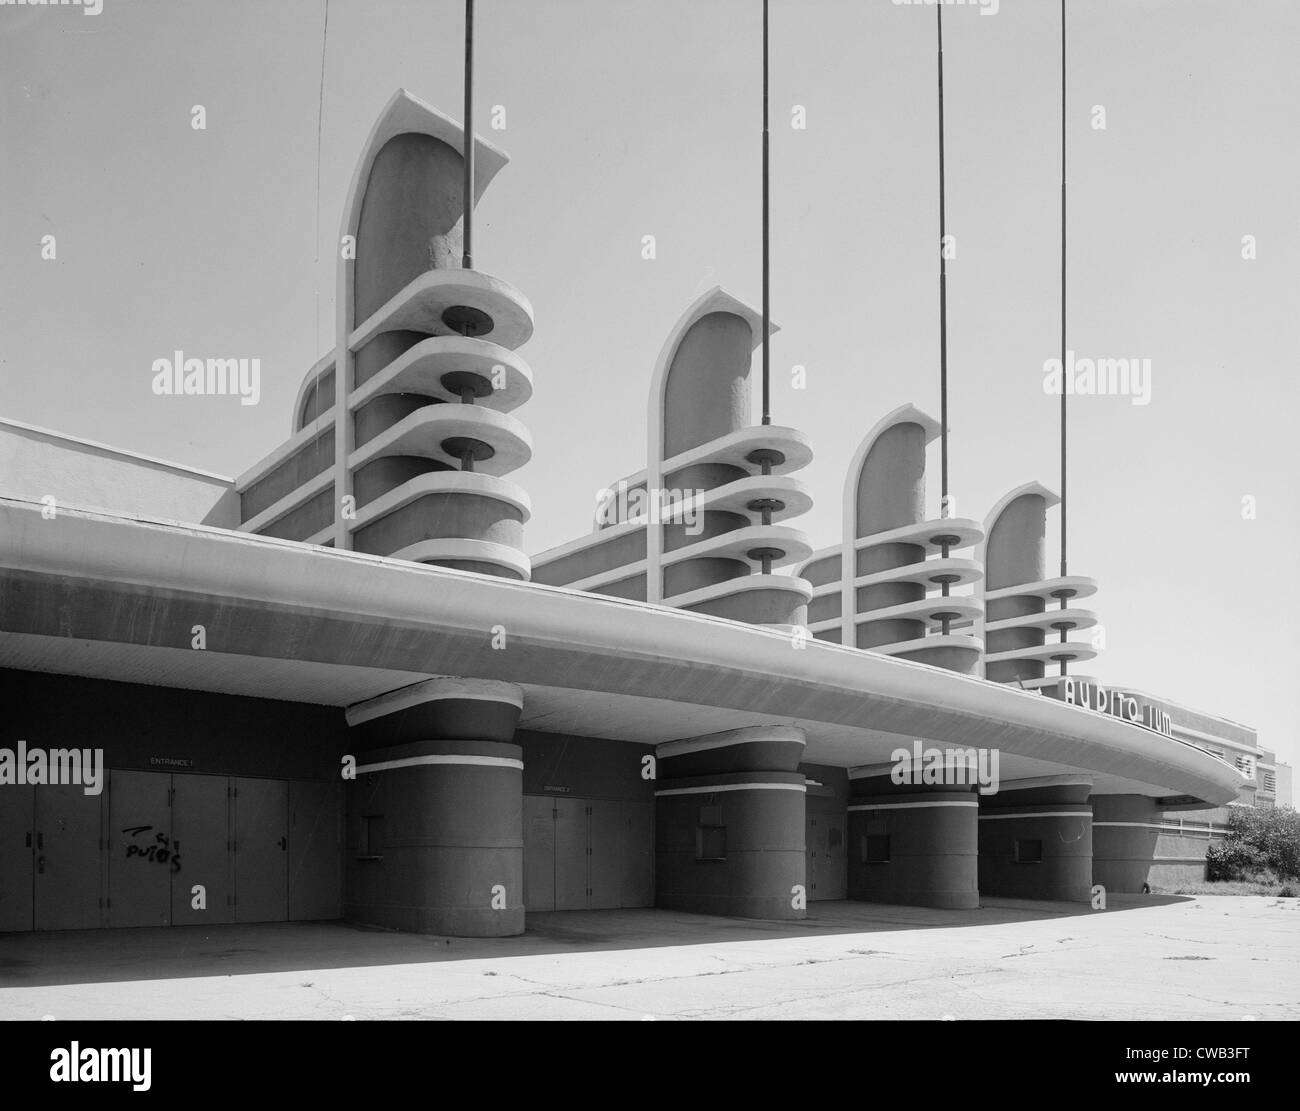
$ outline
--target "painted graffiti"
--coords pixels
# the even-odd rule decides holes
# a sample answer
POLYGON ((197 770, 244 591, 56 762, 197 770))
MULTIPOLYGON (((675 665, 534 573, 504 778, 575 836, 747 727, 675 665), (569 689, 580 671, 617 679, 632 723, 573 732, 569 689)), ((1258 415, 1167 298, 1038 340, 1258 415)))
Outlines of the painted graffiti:
POLYGON ((136 858, 165 865, 170 861, 172 873, 177 873, 182 869, 180 853, 171 850, 170 839, 167 834, 161 831, 156 832, 152 844, 148 843, 146 835, 155 828, 147 824, 146 826, 124 828, 121 833, 129 835, 137 840, 127 844, 125 855, 127 859, 136 858), (140 843, 140 839, 144 839, 144 843, 140 843))

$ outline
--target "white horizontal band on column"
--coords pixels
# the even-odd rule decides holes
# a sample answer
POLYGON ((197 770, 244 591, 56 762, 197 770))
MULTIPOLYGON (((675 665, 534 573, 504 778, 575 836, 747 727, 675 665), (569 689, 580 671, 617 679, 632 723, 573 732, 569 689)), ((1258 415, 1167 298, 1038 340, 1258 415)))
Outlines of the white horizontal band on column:
POLYGON ((1190 832, 1221 833, 1227 830, 1227 826, 1203 825, 1165 825, 1153 823, 1137 822, 1099 822, 1094 820, 1093 825, 1099 827, 1149 828, 1171 833, 1190 832))
POLYGON ((463 765, 510 768, 522 770, 524 766, 522 760, 504 757, 460 755, 426 755, 387 761, 361 766, 355 769, 358 774, 382 771, 405 767, 425 765, 463 765))
POLYGON ((848 807, 848 811, 861 811, 885 809, 922 808, 949 807, 978 807, 978 802, 974 800, 943 800, 930 802, 908 802, 852 805, 848 807))
POLYGON ((781 783, 754 783, 750 784, 726 784, 720 785, 665 789, 655 791, 656 796, 660 796, 724 792, 746 790, 765 790, 769 789, 798 791, 802 793, 806 791, 805 784, 781 783))
POLYGON ((1031 811, 1012 813, 988 813, 980 815, 980 820, 1056 817, 1091 817, 1091 809, 1076 811, 1031 811))

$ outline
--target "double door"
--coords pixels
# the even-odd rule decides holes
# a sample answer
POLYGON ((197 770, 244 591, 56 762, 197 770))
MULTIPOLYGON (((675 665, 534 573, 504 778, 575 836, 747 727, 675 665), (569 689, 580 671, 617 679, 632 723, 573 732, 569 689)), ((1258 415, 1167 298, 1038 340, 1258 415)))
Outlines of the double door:
POLYGON ((525 796, 525 906, 528 911, 599 909, 652 906, 654 901, 653 872, 653 803, 560 797, 525 796))
POLYGON ((52 930, 180 924, 279 921, 339 916, 339 798, 336 784, 114 770, 102 795, 86 795, 82 786, 7 786, 0 797, 0 931, 52 930))
POLYGON ((34 922, 42 922, 41 929, 76 929, 100 926, 103 904, 101 795, 86 795, 81 785, 0 786, 0 931, 31 931, 34 922))
MULTIPOLYGON (((131 772, 112 773, 108 803, 108 881, 107 924, 121 926, 280 921, 287 919, 288 843, 287 812, 287 781, 131 772)), ((37 929, 68 928, 41 924, 38 916, 37 929)))

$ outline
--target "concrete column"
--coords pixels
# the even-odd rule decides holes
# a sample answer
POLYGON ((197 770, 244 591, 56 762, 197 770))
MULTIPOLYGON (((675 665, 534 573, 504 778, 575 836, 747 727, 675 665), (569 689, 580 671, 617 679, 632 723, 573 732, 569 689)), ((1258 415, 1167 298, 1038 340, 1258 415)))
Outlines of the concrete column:
POLYGON ((848 822, 848 897, 853 900, 952 909, 978 908, 978 797, 971 786, 896 786, 887 774, 860 775, 851 779, 848 822))
POLYGON ((803 730, 788 726, 759 726, 660 745, 657 752, 656 827, 656 906, 692 912, 777 920, 800 920, 806 915, 804 775, 797 770, 804 746, 803 730))
POLYGON ((522 783, 522 749, 510 742, 522 705, 522 692, 510 683, 438 678, 398 690, 349 708, 347 716, 357 743, 356 779, 348 783, 345 916, 352 921, 411 931, 470 937, 511 936, 524 931, 522 783))
MULTIPOLYGON (((1094 818, 1093 880, 1112 893, 1141 893, 1145 885, 1203 882, 1206 876, 1205 856, 1212 838, 1201 832, 1181 831, 1172 824, 1178 821, 1178 813, 1167 814, 1154 798, 1138 795, 1102 795, 1093 797, 1094 818)), ((1205 818, 1198 816, 1190 824, 1203 825, 1205 818)))
POLYGON ((981 797, 979 819, 979 887, 981 894, 1017 898, 1089 902, 1092 883, 1093 861, 1092 810, 1088 802, 1093 782, 1084 776, 1055 776, 1004 783, 997 794, 981 797))

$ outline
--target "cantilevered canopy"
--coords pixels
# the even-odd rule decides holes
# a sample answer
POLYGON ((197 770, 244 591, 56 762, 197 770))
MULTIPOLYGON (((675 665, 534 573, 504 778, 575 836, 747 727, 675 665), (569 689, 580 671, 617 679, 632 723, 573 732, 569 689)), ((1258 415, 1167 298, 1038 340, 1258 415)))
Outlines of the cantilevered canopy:
POLYGON ((1185 795, 1219 806, 1236 798, 1241 778, 1234 768, 1189 743, 1058 700, 911 662, 819 641, 795 643, 778 631, 665 607, 221 530, 62 508, 57 521, 43 520, 39 503, 0 499, 0 666, 344 706, 426 678, 443 675, 514 682, 526 692, 521 727, 654 743, 758 724, 797 724, 807 735, 806 761, 849 767, 888 761, 892 751, 916 738, 937 744, 998 748, 1003 779, 1069 773, 1090 774, 1097 792, 1185 795), (509 627, 510 651, 494 651, 488 629, 503 622, 509 627), (188 631, 201 622, 208 629, 208 651, 191 651, 188 631))

